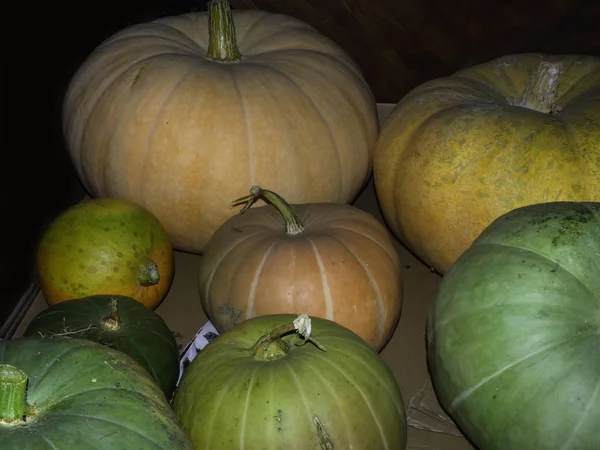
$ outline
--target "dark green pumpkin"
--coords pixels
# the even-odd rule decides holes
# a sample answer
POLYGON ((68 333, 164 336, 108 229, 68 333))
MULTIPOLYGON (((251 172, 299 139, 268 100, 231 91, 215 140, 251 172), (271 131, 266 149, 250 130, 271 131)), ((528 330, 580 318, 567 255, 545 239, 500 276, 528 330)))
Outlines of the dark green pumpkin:
POLYGON ((5 450, 173 450, 193 450, 191 443, 180 427, 169 404, 160 389, 144 369, 126 354, 88 340, 63 338, 44 339, 36 337, 0 341, 0 449, 5 450), (9 414, 9 404, 17 407, 13 415, 9 414), (24 408, 19 408, 18 403, 26 397, 24 408))
POLYGON ((428 322, 428 351, 432 380, 441 403, 467 435, 479 448, 487 450, 590 450, 600 448, 600 203, 557 202, 519 208, 495 220, 457 261, 443 279, 428 322))
POLYGON ((146 369, 162 389, 169 399, 176 383, 179 372, 179 353, 176 341, 171 331, 160 316, 132 298, 121 296, 96 295, 53 305, 39 313, 32 321, 24 333, 24 336, 38 335, 42 337, 65 336, 91 340, 120 351, 129 355, 146 369))

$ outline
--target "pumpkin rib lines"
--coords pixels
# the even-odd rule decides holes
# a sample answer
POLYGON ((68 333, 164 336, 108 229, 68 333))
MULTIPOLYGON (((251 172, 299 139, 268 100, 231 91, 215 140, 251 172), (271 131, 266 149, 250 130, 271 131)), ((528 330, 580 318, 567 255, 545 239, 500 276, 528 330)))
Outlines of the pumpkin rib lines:
POLYGON ((137 171, 139 177, 138 184, 138 190, 139 198, 146 200, 144 193, 147 189, 145 183, 143 182, 145 169, 147 164, 150 144, 152 138, 156 132, 159 119, 162 115, 165 106, 171 99, 174 93, 181 84, 193 70, 194 66, 193 65, 187 69, 167 91, 156 110, 156 114, 149 129, 150 130, 147 135, 143 146, 143 150, 141 150, 142 158, 141 156, 142 161, 141 166, 139 171, 137 171))
POLYGON ((250 400, 252 390, 255 380, 258 367, 256 367, 253 371, 251 376, 249 382, 246 394, 244 408, 241 420, 240 440, 239 445, 239 450, 244 450, 245 446, 245 435, 246 421, 247 419, 250 400))
POLYGON ((254 316, 255 303, 256 295, 256 291, 261 274, 264 266, 272 251, 280 242, 279 240, 275 240, 269 247, 265 252, 260 261, 255 271, 250 287, 246 304, 246 320, 254 316))
POLYGON ((227 250, 222 252, 220 256, 214 263, 211 270, 206 279, 206 284, 203 297, 201 301, 205 307, 208 306, 213 306, 208 304, 210 301, 210 289, 212 285, 212 282, 221 264, 232 251, 238 246, 247 240, 254 236, 249 234, 241 238, 241 239, 233 241, 231 245, 227 250))
POLYGON ((473 245, 488 245, 505 247, 522 250, 522 251, 535 254, 546 260, 550 262, 571 276, 589 292, 593 297, 594 295, 589 286, 588 286, 574 273, 558 263, 558 262, 547 255, 538 252, 532 249, 520 246, 506 244, 498 242, 474 242, 473 245))
MULTIPOLYGON (((228 393, 231 386, 239 381, 238 374, 244 370, 243 367, 236 372, 235 376, 232 376, 227 384, 221 388, 221 391, 218 400, 214 403, 214 408, 210 417, 210 421, 206 425, 205 431, 206 433, 205 441, 210 447, 211 437, 211 433, 214 428, 214 422, 216 418, 221 414, 220 409, 222 408, 224 399, 228 393)), ((219 371, 217 367, 212 367, 213 374, 217 374, 219 371)), ((200 392, 201 390, 199 386, 195 386, 196 392, 200 392)), ((230 361, 225 360, 226 365, 230 364, 230 361)), ((204 372, 200 370, 199 374, 203 374, 204 372)))
POLYGON ((363 262, 360 258, 344 240, 336 236, 330 236, 331 238, 336 240, 346 248, 352 255, 363 269, 366 274, 370 284, 373 290, 376 295, 378 308, 378 330, 377 334, 378 340, 377 344, 380 345, 383 337, 384 329, 384 325, 386 320, 387 310, 381 292, 370 271, 367 264, 363 262))
POLYGON ((339 145, 339 144, 334 134, 331 130, 329 123, 313 99, 306 90, 301 87, 294 79, 281 68, 260 64, 261 66, 278 74, 285 78, 296 87, 296 89, 308 99, 317 115, 321 118, 326 127, 335 151, 335 153, 340 171, 340 182, 338 199, 342 202, 345 189, 345 183, 343 167, 339 145))
POLYGON ((321 276, 321 280, 323 288, 324 299, 325 299, 326 318, 333 321, 334 317, 333 302, 331 294, 331 290, 328 282, 326 270, 322 259, 318 249, 315 243, 310 237, 306 237, 306 238, 312 247, 313 251, 319 270, 321 276))
POLYGON ((396 263, 397 259, 381 242, 370 235, 349 227, 337 225, 328 225, 326 226, 330 229, 338 229, 347 231, 355 233, 364 237, 370 240, 374 243, 378 245, 388 256, 392 261, 392 262, 396 263))
POLYGON ((75 346, 71 346, 66 349, 55 356, 53 360, 46 364, 43 371, 35 378, 35 382, 32 383, 30 378, 29 382, 33 391, 35 386, 39 386, 45 377, 50 373, 53 368, 55 364, 59 363, 61 359, 66 355, 72 352, 77 351, 82 349, 82 347, 75 346))
POLYGON ((113 425, 122 430, 126 430, 140 437, 145 441, 151 444, 151 448, 156 448, 157 450, 161 450, 161 447, 158 447, 157 443, 143 433, 139 431, 129 427, 124 426, 123 422, 117 422, 100 417, 93 416, 85 414, 65 413, 59 412, 61 413, 54 413, 55 415, 59 415, 63 417, 73 417, 82 418, 86 420, 86 421, 93 420, 113 425))
MULTIPOLYGON (((314 369, 311 364, 305 361, 303 365, 307 367, 313 375, 318 377, 322 383, 330 393, 331 397, 337 406, 337 411, 340 416, 345 424, 347 429, 351 429, 351 426, 349 422, 346 414, 344 414, 347 408, 340 401, 337 395, 334 387, 325 376, 322 375, 318 369, 314 369)), ((353 440, 349 439, 351 441, 353 440)))
POLYGON ((310 411, 315 409, 310 407, 309 403, 306 398, 306 396, 302 388, 302 384, 299 379, 291 364, 286 366, 296 387, 299 394, 299 397, 306 413, 308 418, 308 422, 312 427, 314 417, 312 416, 310 411))
MULTIPOLYGON (((460 393, 450 404, 449 410, 450 412, 454 411, 474 392, 493 379, 501 375, 508 370, 540 354, 567 344, 582 337, 581 335, 575 335, 547 345, 529 353, 510 363, 488 376, 484 378, 479 382, 470 388, 467 389, 460 393)), ((587 333, 586 335, 583 337, 587 337, 587 333)))
POLYGON ((255 174, 255 153, 253 136, 250 118, 250 114, 246 97, 242 91, 240 84, 237 81, 235 75, 234 68, 233 65, 229 72, 232 83, 240 98, 240 102, 243 113, 245 127, 248 145, 248 156, 249 182, 250 186, 254 186, 256 177, 255 174))
POLYGON ((357 382, 348 376, 348 374, 343 371, 329 360, 320 354, 315 354, 315 357, 321 359, 324 363, 328 364, 333 368, 339 372, 353 387, 360 395, 365 403, 379 431, 381 438, 383 446, 383 450, 389 450, 389 446, 382 427, 376 414, 366 395, 357 383, 357 382))
POLYGON ((587 403, 586 406, 581 415, 571 434, 563 446, 561 450, 567 450, 571 447, 572 443, 577 435, 581 426, 584 422, 592 409, 592 407, 596 405, 600 396, 600 378, 593 393, 587 403))
MULTIPOLYGON (((249 36, 253 33, 257 26, 261 24, 266 19, 270 17, 270 14, 266 13, 260 17, 256 20, 249 26, 247 28, 242 36, 238 36, 237 41, 240 43, 242 43, 249 39, 249 36)), ((253 48, 260 43, 260 41, 253 46, 246 49, 252 53, 253 48)))
POLYGON ((37 435, 46 443, 47 443, 52 450, 59 450, 59 447, 54 444, 51 440, 42 433, 41 434, 38 430, 37 435))
MULTIPOLYGON (((379 378, 375 372, 366 364, 360 359, 356 358, 353 353, 347 353, 336 347, 336 352, 360 364, 365 367, 366 371, 371 373, 372 378, 377 379, 381 386, 385 386, 387 389, 387 383, 379 378)), ((356 342, 357 341, 345 339, 341 337, 334 336, 332 337, 328 337, 329 341, 334 339, 344 341, 344 344, 352 344, 356 346, 360 349, 364 349, 363 345, 356 342)), ((398 411, 400 415, 404 415, 404 411, 398 406, 398 411)), ((390 398, 392 398, 397 394, 388 391, 390 398)))

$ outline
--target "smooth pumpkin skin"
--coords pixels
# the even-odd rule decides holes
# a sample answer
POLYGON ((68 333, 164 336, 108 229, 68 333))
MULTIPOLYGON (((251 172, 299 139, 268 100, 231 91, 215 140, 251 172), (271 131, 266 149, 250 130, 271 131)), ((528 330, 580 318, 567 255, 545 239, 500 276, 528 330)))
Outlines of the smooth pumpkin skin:
POLYGON ((379 125, 375 101, 357 66, 340 47, 308 25, 294 18, 262 11, 233 10, 238 47, 244 58, 236 63, 221 63, 206 58, 209 43, 208 16, 206 12, 191 13, 128 27, 103 42, 87 59, 72 79, 64 103, 64 131, 73 163, 83 183, 93 196, 111 196, 128 199, 145 207, 155 214, 164 225, 175 248, 200 254, 216 229, 235 212, 228 207, 229 201, 244 194, 250 185, 259 184, 275 190, 292 202, 303 203, 327 201, 345 203, 354 199, 370 174, 379 125))
POLYGON ((428 323, 428 354, 433 383, 441 404, 478 447, 487 450, 590 450, 598 448, 600 435, 600 203, 553 202, 521 208, 504 215, 491 224, 458 260, 442 280, 428 323))
POLYGON ((553 56, 537 54, 511 55, 460 71, 455 75, 426 82, 409 93, 396 105, 381 131, 374 159, 374 178, 377 195, 386 221, 397 237, 424 261, 443 275, 492 220, 511 210, 529 204, 556 201, 598 201, 600 197, 600 58, 580 56, 553 56), (557 105, 563 110, 554 114, 547 114, 511 104, 512 99, 521 97, 539 62, 561 60, 565 75, 558 86, 557 105))
POLYGON ((406 448, 406 421, 402 396, 393 374, 383 360, 358 336, 335 323, 324 319, 312 318, 312 337, 325 347, 324 353, 309 341, 302 345, 300 336, 288 335, 282 339, 291 344, 289 352, 280 359, 265 361, 254 359, 251 348, 260 337, 283 325, 291 323, 296 316, 283 314, 255 317, 244 322, 212 341, 188 366, 175 393, 173 408, 184 429, 189 435, 197 450, 209 449, 216 450, 323 450, 318 440, 314 417, 318 418, 335 449, 402 450, 406 448))
POLYGON ((41 289, 47 302, 51 305, 65 301, 100 294, 130 296, 151 309, 155 309, 167 294, 171 284, 174 272, 173 250, 165 230, 157 218, 140 206, 124 200, 109 198, 100 198, 86 201, 69 208, 53 221, 43 235, 37 252, 37 268, 41 289), (159 282, 148 286, 141 285, 138 273, 140 265, 152 260, 158 268, 159 282))
POLYGON ((159 315, 132 298, 124 296, 116 296, 96 295, 53 305, 37 314, 23 333, 24 337, 33 336, 50 337, 60 335, 94 341, 127 354, 144 367, 162 389, 168 399, 170 398, 179 375, 179 350, 174 335, 159 315), (115 302, 117 315, 113 314, 112 301, 115 302), (114 328, 114 322, 118 320, 118 328, 114 328))
POLYGON ((37 414, 18 426, 8 426, 0 421, 0 447, 4 450, 72 450, 76 449, 103 450, 139 449, 150 450, 194 450, 188 437, 181 429, 163 393, 143 368, 127 355, 88 340, 61 338, 46 339, 32 337, 0 341, 0 364, 10 364, 25 372, 29 379, 27 400, 29 404, 37 408, 37 414))
POLYGON ((357 334, 378 352, 388 343, 396 327, 401 313, 402 301, 402 285, 400 260, 387 229, 373 216, 353 206, 329 203, 306 204, 290 205, 304 226, 304 231, 297 235, 286 235, 284 221, 277 209, 271 205, 252 208, 227 220, 217 231, 207 245, 199 270, 199 291, 204 310, 219 332, 227 331, 240 322, 258 315, 296 313, 333 320, 357 334))

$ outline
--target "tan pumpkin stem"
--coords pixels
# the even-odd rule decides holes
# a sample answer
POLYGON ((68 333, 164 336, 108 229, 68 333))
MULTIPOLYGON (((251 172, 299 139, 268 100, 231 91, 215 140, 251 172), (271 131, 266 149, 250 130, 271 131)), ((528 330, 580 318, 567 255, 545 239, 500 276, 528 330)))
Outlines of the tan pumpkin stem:
POLYGON ((141 286, 150 286, 158 284, 160 280, 160 276, 157 264, 152 261, 148 261, 145 263, 141 264, 138 270, 138 280, 141 286))
POLYGON ((111 314, 103 319, 103 324, 104 328, 110 331, 115 331, 119 330, 121 326, 121 322, 118 310, 117 299, 112 297, 110 302, 111 310, 111 314))
POLYGON ((28 410, 28 406, 26 402, 26 398, 27 378, 26 374, 17 368, 11 365, 2 364, 0 367, 0 423, 22 422, 28 410))
POLYGON ((557 95, 561 79, 564 72, 562 62, 558 61, 543 61, 538 65, 523 94, 516 104, 523 107, 544 113, 555 113, 560 111, 560 107, 556 104, 557 95))
POLYGON ((239 198, 232 202, 232 206, 244 203, 244 205, 240 211, 242 215, 257 200, 261 198, 270 203, 280 212, 285 222, 287 235, 296 235, 301 233, 304 231, 304 227, 301 221, 295 213, 290 205, 279 195, 271 191, 262 189, 260 186, 252 186, 250 190, 250 195, 239 198))
POLYGON ((243 57, 238 48, 236 38, 235 26, 231 9, 228 0, 213 0, 208 3, 209 27, 209 47, 207 53, 207 59, 217 62, 226 63, 232 63, 240 61, 243 57))
POLYGON ((309 341, 315 345, 319 350, 326 351, 325 347, 323 346, 310 336, 311 332, 311 326, 310 317, 305 314, 301 314, 291 323, 283 325, 264 335, 253 345, 252 350, 255 359, 266 361, 278 359, 286 355, 290 349, 290 345, 281 338, 292 332, 296 332, 303 337, 305 342, 309 341))

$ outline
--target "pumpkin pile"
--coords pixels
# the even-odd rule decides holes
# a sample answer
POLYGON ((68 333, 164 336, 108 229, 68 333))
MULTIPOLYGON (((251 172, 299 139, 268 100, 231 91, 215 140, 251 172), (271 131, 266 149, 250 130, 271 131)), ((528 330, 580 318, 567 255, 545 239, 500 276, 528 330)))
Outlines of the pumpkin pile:
POLYGON ((586 56, 529 54, 505 56, 420 85, 399 101, 380 133, 375 101, 356 64, 334 43, 300 20, 262 11, 231 11, 227 0, 211 0, 207 12, 191 13, 127 27, 98 46, 73 77, 64 102, 64 131, 73 164, 92 198, 63 211, 50 225, 40 241, 36 264, 41 290, 49 306, 31 321, 22 338, 0 342, 0 448, 42 448, 279 449, 406 449, 407 427, 403 398, 395 376, 379 354, 398 327, 403 302, 402 263, 391 233, 443 278, 426 324, 428 367, 440 402, 471 442, 483 449, 592 449, 600 439, 600 83, 600 59, 586 56), (156 310, 167 297, 175 272, 173 249, 199 254, 197 312, 204 312, 220 333, 180 374, 179 348, 172 331, 156 310), (372 174, 385 223, 351 204, 372 174))

